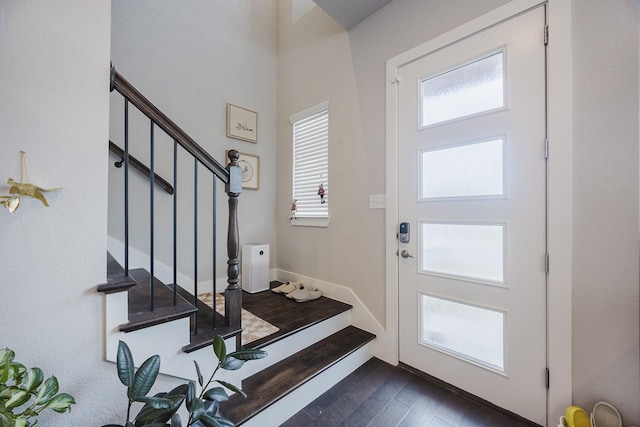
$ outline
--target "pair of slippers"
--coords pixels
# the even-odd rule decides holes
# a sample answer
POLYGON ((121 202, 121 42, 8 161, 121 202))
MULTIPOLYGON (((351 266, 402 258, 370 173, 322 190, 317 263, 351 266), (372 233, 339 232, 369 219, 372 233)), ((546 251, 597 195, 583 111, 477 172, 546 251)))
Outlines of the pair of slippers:
POLYGON ((300 282, 286 282, 281 285, 271 290, 275 293, 284 294, 286 297, 294 300, 297 302, 306 302, 320 298, 323 294, 318 289, 310 285, 305 285, 300 282))

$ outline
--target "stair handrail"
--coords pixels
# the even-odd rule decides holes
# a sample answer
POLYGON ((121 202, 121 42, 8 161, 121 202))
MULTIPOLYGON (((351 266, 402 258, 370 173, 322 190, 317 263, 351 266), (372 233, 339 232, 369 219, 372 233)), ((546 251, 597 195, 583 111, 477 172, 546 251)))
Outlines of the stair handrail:
MULTIPOLYGON (((145 177, 149 177, 150 173, 150 168, 129 153, 129 162, 130 166, 137 170, 145 177)), ((124 163, 125 150, 120 147, 109 139, 109 150, 115 155, 121 158, 121 160, 114 163, 114 167, 121 168, 124 163)), ((160 187, 170 195, 174 195, 174 187, 167 181, 156 173, 154 171, 154 183, 160 187)))
POLYGON ((225 183, 229 184, 229 172, 205 150, 143 95, 120 74, 117 72, 112 64, 110 70, 110 91, 115 90, 127 99, 158 126, 163 130, 180 145, 225 183))
MULTIPOLYGON (((158 126, 178 144, 209 170, 225 184, 225 191, 228 196, 229 211, 227 237, 227 281, 228 285, 225 291, 225 322, 227 326, 234 327, 241 331, 242 291, 239 285, 239 245, 238 216, 237 212, 238 204, 238 197, 242 190, 242 171, 238 163, 239 152, 233 149, 227 151, 228 163, 226 168, 216 160, 122 76, 116 70, 112 63, 110 69, 110 91, 116 91, 152 121, 152 124, 158 126)), ((129 162, 130 156, 126 150, 127 145, 125 142, 125 165, 129 162)), ((128 259, 125 251, 125 272, 128 272, 128 259)), ((235 338, 239 349, 241 340, 239 333, 235 338)), ((153 164, 150 170, 153 171, 153 164)))

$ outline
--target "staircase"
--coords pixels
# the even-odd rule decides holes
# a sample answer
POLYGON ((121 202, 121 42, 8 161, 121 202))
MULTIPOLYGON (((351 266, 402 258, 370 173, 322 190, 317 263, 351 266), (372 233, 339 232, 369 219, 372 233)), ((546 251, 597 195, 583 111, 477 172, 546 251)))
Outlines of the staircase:
MULTIPOLYGON (((217 377, 239 385, 248 395, 247 400, 236 394, 221 405, 222 414, 237 425, 250 426, 275 426, 281 424, 372 357, 375 336, 351 325, 351 306, 325 297, 305 303, 298 303, 282 295, 266 291, 255 294, 244 293, 244 308, 279 328, 278 332, 250 343, 244 347, 266 350, 268 354, 266 358, 248 363, 239 371, 221 371, 217 377)), ((127 322, 112 326, 119 331, 107 338, 111 345, 117 345, 116 338, 128 342, 137 360, 148 357, 150 349, 160 350, 168 343, 180 345, 179 335, 185 331, 185 322, 196 310, 186 299, 178 302, 176 311, 162 310, 151 320, 144 305, 148 298, 148 272, 143 269, 131 269, 130 274, 131 282, 126 294, 127 322)), ((207 371, 211 369, 214 359, 210 348, 193 341, 181 347, 182 354, 175 355, 176 346, 168 345, 168 353, 162 355, 162 372, 195 380, 194 373, 189 374, 184 368, 192 368, 192 358, 207 371)), ((109 276, 121 277, 123 269, 112 256, 108 255, 109 276)), ((156 279, 154 284, 158 296, 170 298, 173 294, 169 287, 156 279)), ((227 331, 228 347, 233 348, 237 331, 227 331)), ((209 311, 208 316, 221 316, 204 304, 198 312, 209 311)), ((276 281, 271 283, 271 288, 282 284, 276 281)), ((115 293, 107 293, 108 299, 115 293)))
MULTIPOLYGON (((105 295, 106 359, 115 362, 119 339, 127 342, 136 360, 141 361, 155 354, 161 356, 161 373, 194 381, 198 378, 193 363, 194 359, 203 371, 212 372, 217 362, 212 354, 211 343, 215 334, 224 337, 229 352, 240 348, 242 335, 241 312, 243 308, 279 328, 278 332, 250 343, 246 347, 263 349, 269 354, 266 358, 248 363, 236 371, 219 371, 215 378, 240 386, 250 396, 246 400, 236 394, 221 406, 222 413, 237 425, 256 426, 275 426, 282 423, 372 357, 375 336, 352 325, 352 306, 325 297, 304 303, 299 303, 269 291, 252 294, 244 293, 239 286, 239 245, 237 215, 238 197, 241 191, 241 173, 237 164, 238 152, 230 149, 228 167, 224 167, 207 153, 111 67, 111 87, 125 97, 124 148, 120 149, 110 140, 110 150, 123 159, 116 163, 124 166, 124 217, 124 237, 115 254, 107 254, 108 275, 107 282, 98 286, 98 291, 105 295), (220 314, 196 298, 203 290, 198 291, 197 215, 194 219, 194 273, 189 285, 183 287, 176 263, 177 191, 176 153, 179 148, 194 157, 196 173, 199 164, 213 175, 213 214, 215 231, 215 180, 221 181, 229 198, 227 245, 227 286, 222 293, 225 299, 225 312, 220 314), (130 164, 148 177, 150 182, 150 253, 141 255, 148 260, 130 268, 130 249, 128 233, 128 172, 130 164), (157 184, 174 198, 173 226, 174 266, 164 268, 172 272, 173 279, 159 280, 155 270, 159 266, 154 256, 154 191, 157 184), (128 107, 130 103, 150 120, 150 167, 146 166, 129 154, 128 127, 128 107), (154 130, 156 126, 173 140, 174 172, 173 185, 158 176, 154 168, 154 130)), ((203 291, 217 293, 215 280, 212 287, 203 291)), ((213 277, 217 277, 214 248, 213 277)), ((197 197, 193 211, 198 212, 197 197)), ((281 282, 272 282, 271 286, 278 286, 281 282)), ((197 191, 197 172, 194 185, 197 191)))

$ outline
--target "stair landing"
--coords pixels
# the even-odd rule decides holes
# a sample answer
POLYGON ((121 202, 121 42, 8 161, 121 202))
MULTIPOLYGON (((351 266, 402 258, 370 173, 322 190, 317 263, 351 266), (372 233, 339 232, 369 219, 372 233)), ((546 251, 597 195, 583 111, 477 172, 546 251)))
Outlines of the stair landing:
MULTIPOLYGON (((315 300, 302 303, 298 303, 282 294, 277 294, 269 290, 253 294, 243 291, 243 308, 279 328, 279 331, 262 339, 250 343, 245 347, 258 349, 266 346, 285 337, 322 322, 332 317, 350 310, 353 306, 325 297, 321 297, 315 300)), ((273 288, 283 284, 278 281, 272 281, 269 286, 273 288)))

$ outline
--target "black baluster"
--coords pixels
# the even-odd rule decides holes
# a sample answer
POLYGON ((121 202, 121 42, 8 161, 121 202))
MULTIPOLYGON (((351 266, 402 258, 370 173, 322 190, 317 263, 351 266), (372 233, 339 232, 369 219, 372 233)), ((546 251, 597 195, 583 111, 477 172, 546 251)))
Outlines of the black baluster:
POLYGON ((154 161, 154 123, 152 119, 150 122, 150 171, 149 175, 150 183, 150 273, 149 277, 150 283, 150 311, 154 311, 155 300, 154 295, 154 266, 155 262, 154 247, 154 196, 155 184, 154 161))
POLYGON ((125 97, 124 122, 124 162, 125 166, 124 175, 124 262, 125 276, 129 276, 129 137, 128 133, 129 129, 128 120, 128 110, 129 102, 125 97))
POLYGON ((173 199, 173 305, 176 306, 177 304, 177 195, 178 191, 177 184, 177 148, 178 144, 177 140, 174 140, 174 151, 173 166, 174 170, 173 183, 174 190, 173 199))
MULTIPOLYGON (((198 252, 198 240, 197 219, 198 217, 197 213, 198 207, 198 162, 197 158, 194 158, 194 301, 193 303, 195 307, 197 307, 198 299, 198 262, 197 258, 198 252)), ((194 334, 197 334, 198 327, 197 320, 197 314, 196 312, 194 323, 194 334)))

